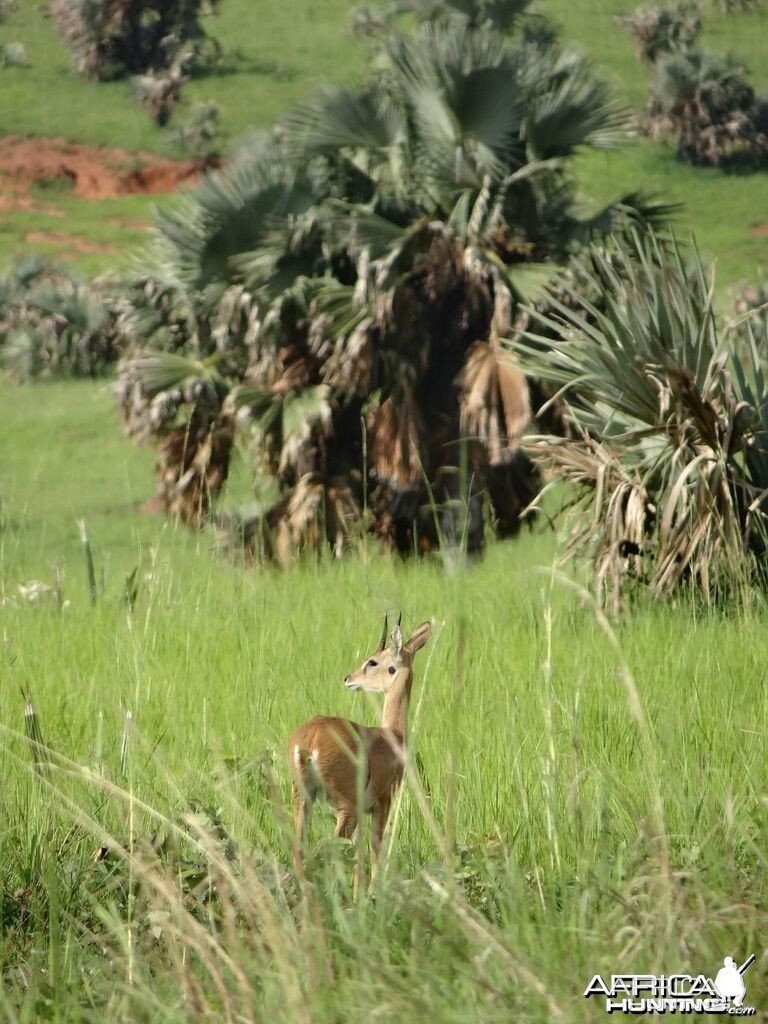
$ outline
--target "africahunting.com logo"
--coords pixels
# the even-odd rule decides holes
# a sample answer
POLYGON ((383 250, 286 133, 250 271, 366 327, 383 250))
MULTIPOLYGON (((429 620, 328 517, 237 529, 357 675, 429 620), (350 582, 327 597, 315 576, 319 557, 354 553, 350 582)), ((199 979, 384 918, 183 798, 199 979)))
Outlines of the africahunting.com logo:
POLYGON ((607 982, 598 974, 592 978, 584 993, 584 997, 603 996, 607 1013, 619 1012, 625 1014, 717 1014, 755 1016, 755 1008, 743 1005, 746 992, 744 974, 756 958, 753 953, 739 968, 731 957, 726 957, 714 980, 701 974, 696 976, 685 974, 663 975, 611 975, 607 982))

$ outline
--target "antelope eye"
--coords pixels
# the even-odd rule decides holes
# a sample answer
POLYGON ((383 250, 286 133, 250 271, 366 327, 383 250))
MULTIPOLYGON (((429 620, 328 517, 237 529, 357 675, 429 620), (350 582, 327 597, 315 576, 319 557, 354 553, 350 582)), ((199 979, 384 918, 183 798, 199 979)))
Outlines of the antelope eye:
POLYGON ((395 674, 396 670, 395 666, 389 666, 388 671, 389 674, 391 675, 395 674))
POLYGON ((378 663, 373 659, 369 659, 369 660, 366 667, 376 667, 378 663))

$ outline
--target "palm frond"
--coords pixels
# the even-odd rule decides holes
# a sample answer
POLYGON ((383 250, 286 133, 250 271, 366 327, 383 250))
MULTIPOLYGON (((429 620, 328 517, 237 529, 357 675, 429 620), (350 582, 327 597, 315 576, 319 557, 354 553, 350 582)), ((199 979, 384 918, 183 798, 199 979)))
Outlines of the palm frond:
POLYGON ((198 360, 177 353, 148 351, 126 361, 124 365, 124 371, 135 379, 149 397, 173 388, 182 388, 190 382, 220 388, 225 387, 224 382, 217 370, 215 359, 198 360))
POLYGON ((378 479, 391 483, 395 488, 403 489, 420 484, 424 471, 422 456, 423 419, 418 404, 411 390, 406 388, 397 399, 391 396, 385 399, 370 417, 369 432, 370 439, 369 443, 374 473, 378 479))
POLYGON ((527 66, 525 75, 528 94, 523 129, 529 154, 538 160, 571 154, 578 146, 587 145, 598 148, 613 148, 626 142, 631 128, 631 111, 610 85, 596 76, 588 61, 575 50, 537 52, 527 66))
POLYGON ((464 436, 480 441, 487 449, 491 465, 496 465, 511 458, 530 419, 530 406, 528 388, 525 377, 510 355, 496 344, 477 342, 468 352, 466 363, 456 382, 460 389, 460 426, 464 436))

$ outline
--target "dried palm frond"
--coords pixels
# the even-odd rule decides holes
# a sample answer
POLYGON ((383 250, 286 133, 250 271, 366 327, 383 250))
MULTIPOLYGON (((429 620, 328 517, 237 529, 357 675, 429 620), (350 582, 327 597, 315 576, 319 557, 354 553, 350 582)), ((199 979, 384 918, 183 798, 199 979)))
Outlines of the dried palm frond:
POLYGON ((368 430, 370 439, 369 443, 374 473, 378 479, 388 482, 397 488, 405 489, 421 482, 423 476, 422 447, 423 423, 419 407, 411 389, 405 387, 397 398, 390 396, 370 415, 368 430))
POLYGON ((259 550, 263 557, 284 566, 291 564, 304 552, 319 550, 323 541, 338 558, 361 519, 359 503, 344 479, 332 478, 327 481, 317 474, 307 474, 263 515, 256 529, 252 530, 249 543, 251 554, 259 550))
POLYGON ((158 482, 156 494, 146 505, 148 511, 160 509, 190 525, 199 527, 206 521, 212 502, 223 488, 227 478, 235 428, 233 410, 225 403, 227 387, 216 366, 216 359, 198 360, 172 353, 145 352, 122 364, 116 390, 127 434, 140 441, 152 436, 159 445, 155 469, 158 482))
POLYGON ((205 523, 213 502, 221 491, 227 479, 232 448, 234 441, 234 423, 230 416, 220 415, 211 422, 195 420, 194 416, 185 426, 172 430, 159 446, 156 463, 157 491, 144 508, 148 511, 161 510, 191 526, 200 527, 205 523))
POLYGON ((530 405, 527 383, 524 375, 509 352, 494 343, 476 342, 468 352, 466 363, 456 381, 460 389, 460 424, 463 435, 482 441, 487 450, 490 464, 495 465, 510 459, 530 419, 530 405))
POLYGON ((590 554, 594 560, 594 586, 599 597, 607 601, 614 614, 618 609, 622 586, 628 576, 637 576, 640 564, 639 556, 645 549, 648 530, 656 511, 649 498, 641 475, 636 468, 626 468, 611 447, 584 434, 581 438, 545 436, 529 436, 524 446, 550 479, 563 480, 574 488, 573 508, 578 512, 568 542, 567 552, 571 555, 590 554))

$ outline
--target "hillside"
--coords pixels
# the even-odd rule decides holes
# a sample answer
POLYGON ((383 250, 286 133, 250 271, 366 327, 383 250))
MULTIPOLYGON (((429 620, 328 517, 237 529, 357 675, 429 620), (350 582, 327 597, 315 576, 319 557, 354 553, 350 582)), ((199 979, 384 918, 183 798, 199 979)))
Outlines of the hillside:
MULTIPOLYGON (((221 42, 225 56, 214 73, 194 79, 186 88, 177 123, 195 102, 214 100, 220 107, 222 149, 229 152, 244 133, 270 126, 289 106, 309 94, 318 83, 336 79, 353 80, 365 66, 368 47, 349 33, 348 0, 299 0, 288 6, 241 0, 223 0, 219 14, 210 19, 209 29, 221 42)), ((61 136, 94 146, 116 146, 133 154, 136 167, 142 167, 141 150, 183 158, 172 142, 172 133, 157 128, 132 98, 127 82, 90 83, 74 74, 51 20, 33 0, 19 0, 17 9, 0 28, 0 44, 18 39, 25 45, 29 67, 0 69, 0 135, 61 136)), ((621 153, 584 155, 578 167, 585 194, 599 201, 639 187, 686 203, 677 228, 684 237, 694 231, 704 254, 717 260, 719 286, 742 279, 753 280, 768 268, 768 173, 733 177, 719 171, 680 167, 669 147, 641 141, 621 153)), ((136 194, 96 201, 76 195, 66 180, 40 178, 20 196, 0 170, 0 263, 29 250, 52 254, 90 272, 119 266, 127 254, 141 244, 156 196, 136 194)), ((632 41, 616 18, 634 8, 634 0, 600 0, 578 7, 561 0, 543 0, 536 9, 558 25, 563 42, 572 40, 587 51, 637 108, 643 105, 648 72, 635 61, 632 41)), ((761 56, 768 31, 768 13, 765 9, 724 15, 710 2, 704 12, 703 46, 734 52, 746 62, 759 89, 768 87, 768 65, 761 56)))

